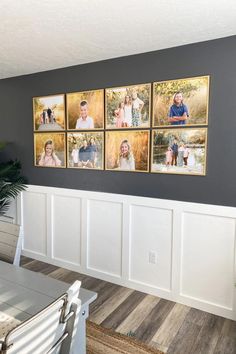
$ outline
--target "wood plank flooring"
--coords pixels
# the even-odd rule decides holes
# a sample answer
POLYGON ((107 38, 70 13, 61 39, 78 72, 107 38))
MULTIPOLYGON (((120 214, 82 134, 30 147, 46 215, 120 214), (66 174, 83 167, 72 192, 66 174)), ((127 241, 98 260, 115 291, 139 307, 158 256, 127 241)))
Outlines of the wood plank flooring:
POLYGON ((94 322, 104 327, 109 328, 121 333, 130 335, 155 348, 157 348, 168 354, 236 354, 236 322, 176 303, 117 285, 85 275, 71 271, 25 257, 21 257, 21 266, 36 272, 40 272, 49 276, 66 282, 71 283, 77 279, 82 281, 82 286, 87 289, 98 292, 98 299, 91 305, 89 319, 94 322))

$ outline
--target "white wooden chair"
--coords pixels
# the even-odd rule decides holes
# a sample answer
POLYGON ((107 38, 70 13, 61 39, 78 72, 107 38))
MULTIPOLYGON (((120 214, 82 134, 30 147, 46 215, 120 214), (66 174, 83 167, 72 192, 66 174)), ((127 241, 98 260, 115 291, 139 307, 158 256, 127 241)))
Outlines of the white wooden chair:
POLYGON ((1 221, 0 219, 0 260, 17 265, 19 265, 19 259, 17 251, 19 250, 20 246, 19 244, 20 242, 19 236, 20 232, 20 226, 16 224, 9 222, 1 221))
POLYGON ((29 319, 8 332, 5 337, 0 343, 0 354, 79 354, 74 347, 74 340, 78 324, 79 314, 81 306, 81 302, 78 297, 81 282, 75 281, 73 285, 69 288, 67 292, 44 309, 29 319))

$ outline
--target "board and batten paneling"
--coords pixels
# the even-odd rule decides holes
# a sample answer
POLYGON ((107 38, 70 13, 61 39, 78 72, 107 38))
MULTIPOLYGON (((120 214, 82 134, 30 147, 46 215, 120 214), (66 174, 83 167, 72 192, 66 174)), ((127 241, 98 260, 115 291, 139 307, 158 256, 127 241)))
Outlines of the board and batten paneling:
POLYGON ((59 260, 68 262, 77 265, 81 265, 81 199, 69 196, 54 195, 52 198, 52 239, 52 257, 59 260))
POLYGON ((185 297, 204 302, 210 306, 215 306, 229 311, 233 311, 234 303, 234 266, 233 268, 235 253, 235 219, 227 217, 197 213, 183 212, 182 245, 181 250, 182 252, 180 278, 181 284, 180 294, 185 297))
POLYGON ((22 205, 23 218, 22 222, 23 226, 23 233, 25 237, 23 239, 23 249, 24 249, 39 255, 47 257, 48 254, 47 249, 47 238, 48 232, 47 223, 50 222, 49 215, 51 218, 51 214, 48 209, 47 204, 47 193, 35 192, 29 190, 24 195, 22 205))
POLYGON ((110 201, 92 200, 88 200, 87 210, 88 214, 87 221, 87 265, 88 269, 97 270, 112 276, 120 277, 121 275, 122 251, 121 253, 122 245, 122 204, 110 201))
POLYGON ((130 231, 130 280, 149 286, 162 289, 167 291, 171 291, 171 271, 172 261, 171 257, 172 249, 172 210, 136 205, 131 205, 130 231))
POLYGON ((236 293, 234 284, 236 275, 235 253, 236 229, 236 208, 123 195, 37 186, 29 186, 28 190, 23 192, 20 212, 24 238, 23 254, 27 256, 86 274, 191 306, 232 319, 236 319, 236 293))

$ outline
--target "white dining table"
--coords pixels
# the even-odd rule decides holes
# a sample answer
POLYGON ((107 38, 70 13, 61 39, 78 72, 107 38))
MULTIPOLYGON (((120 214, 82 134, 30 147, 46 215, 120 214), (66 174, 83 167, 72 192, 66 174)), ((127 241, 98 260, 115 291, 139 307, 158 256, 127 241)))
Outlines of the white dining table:
MULTIPOLYGON (((23 321, 40 311, 68 290, 69 284, 29 270, 0 261, 0 311, 21 321, 23 321)), ((81 288, 80 290, 79 297, 81 300, 81 311, 80 311, 78 328, 75 340, 76 353, 81 354, 86 354, 86 320, 89 314, 89 306, 97 297, 97 293, 81 288)))

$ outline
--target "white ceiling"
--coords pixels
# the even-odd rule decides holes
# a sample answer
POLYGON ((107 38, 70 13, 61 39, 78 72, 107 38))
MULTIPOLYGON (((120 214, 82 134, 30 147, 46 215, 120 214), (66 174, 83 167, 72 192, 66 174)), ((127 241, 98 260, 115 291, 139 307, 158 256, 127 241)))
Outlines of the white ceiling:
POLYGON ((0 79, 15 76, 96 61, 166 48, 228 36, 236 34, 236 0, 109 0, 0 0, 0 79))

